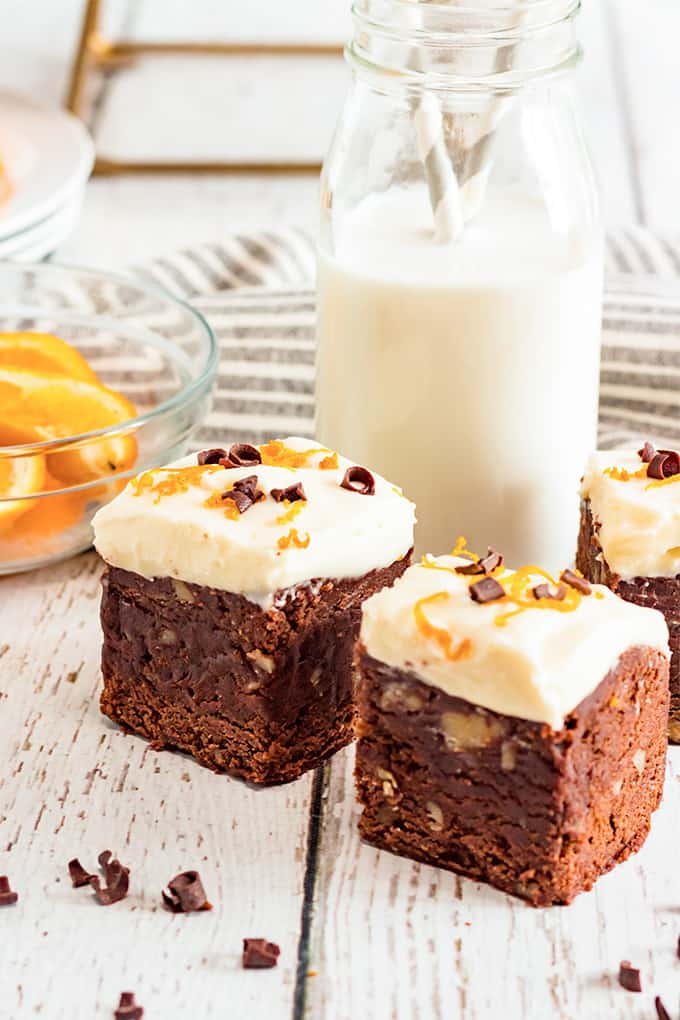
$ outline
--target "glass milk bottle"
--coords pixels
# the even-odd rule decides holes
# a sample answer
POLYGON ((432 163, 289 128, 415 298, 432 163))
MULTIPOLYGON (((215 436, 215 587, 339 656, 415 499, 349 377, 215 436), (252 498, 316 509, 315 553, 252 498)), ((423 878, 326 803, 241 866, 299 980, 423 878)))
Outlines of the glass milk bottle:
POLYGON ((514 566, 535 561, 554 568, 572 563, 576 543, 579 481, 587 455, 596 443, 604 245, 593 175, 572 100, 572 77, 580 56, 574 23, 578 0, 447 0, 357 0, 353 7, 355 35, 347 51, 354 81, 322 175, 322 217, 318 277, 317 438, 400 484, 418 508, 417 552, 446 553, 460 533, 481 553, 491 544, 514 566))

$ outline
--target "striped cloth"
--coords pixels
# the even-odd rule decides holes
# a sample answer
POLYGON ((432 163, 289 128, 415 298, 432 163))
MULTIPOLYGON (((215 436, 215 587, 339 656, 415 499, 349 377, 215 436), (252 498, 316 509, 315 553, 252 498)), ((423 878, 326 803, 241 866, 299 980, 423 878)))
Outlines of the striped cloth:
MULTIPOLYGON (((314 414, 315 296, 313 286, 315 263, 313 242, 303 231, 290 229, 231 238, 178 253, 141 268, 138 272, 189 300, 208 318, 219 340, 221 359, 213 411, 197 436, 197 443, 208 444, 219 440, 261 442, 278 434, 312 435, 314 414)), ((600 447, 609 448, 625 446, 650 438, 657 443, 680 442, 680 239, 663 238, 637 226, 611 233, 608 239, 603 351, 601 368, 600 447)))

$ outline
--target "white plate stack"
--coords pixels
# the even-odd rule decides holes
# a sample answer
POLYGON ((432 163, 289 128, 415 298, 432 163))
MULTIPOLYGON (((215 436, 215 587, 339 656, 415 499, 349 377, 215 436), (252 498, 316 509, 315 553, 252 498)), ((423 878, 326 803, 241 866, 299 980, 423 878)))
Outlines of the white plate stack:
POLYGON ((7 93, 0 93, 0 260, 35 261, 46 258, 69 236, 75 227, 81 210, 85 186, 94 164, 94 148, 91 138, 80 121, 69 113, 42 108, 23 98, 7 93))

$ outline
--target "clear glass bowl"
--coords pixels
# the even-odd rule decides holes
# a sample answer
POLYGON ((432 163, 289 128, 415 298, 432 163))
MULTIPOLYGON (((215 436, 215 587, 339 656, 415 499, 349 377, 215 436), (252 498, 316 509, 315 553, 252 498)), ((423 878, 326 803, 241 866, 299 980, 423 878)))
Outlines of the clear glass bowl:
MULTIPOLYGON (((91 543, 91 519, 98 508, 110 500, 123 487, 126 479, 142 470, 169 461, 185 453, 192 434, 209 410, 218 359, 215 337, 205 319, 191 307, 157 287, 123 276, 51 264, 25 265, 0 264, 0 332, 31 331, 55 334, 81 351, 104 385, 125 395, 137 409, 137 416, 113 427, 53 441, 13 446, 0 446, 0 478, 7 477, 7 459, 41 455, 49 466, 52 454, 78 450, 126 435, 133 435, 137 450, 134 465, 123 471, 68 487, 50 477, 49 488, 26 497, 32 505, 8 524, 0 524, 0 574, 22 571, 52 563, 86 549, 91 543)), ((9 499, 0 497, 0 506, 17 505, 20 495, 9 499)))

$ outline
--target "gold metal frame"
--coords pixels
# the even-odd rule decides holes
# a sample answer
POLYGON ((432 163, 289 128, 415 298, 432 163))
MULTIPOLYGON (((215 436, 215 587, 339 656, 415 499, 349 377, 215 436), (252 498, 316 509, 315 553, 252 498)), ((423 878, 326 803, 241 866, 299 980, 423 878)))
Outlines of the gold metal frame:
MULTIPOLYGON (((77 49, 72 67, 66 105, 75 115, 84 120, 85 92, 87 82, 92 71, 113 72, 118 68, 130 66, 139 56, 176 54, 237 56, 316 57, 342 54, 342 47, 332 44, 282 44, 187 42, 167 43, 120 40, 115 42, 104 37, 99 28, 100 22, 101 0, 87 0, 77 49)), ((317 173, 321 164, 315 161, 285 162, 204 162, 175 160, 171 161, 135 161, 115 160, 98 153, 93 173, 108 175, 130 173, 152 174, 161 173, 237 173, 252 172, 278 174, 317 173)))

